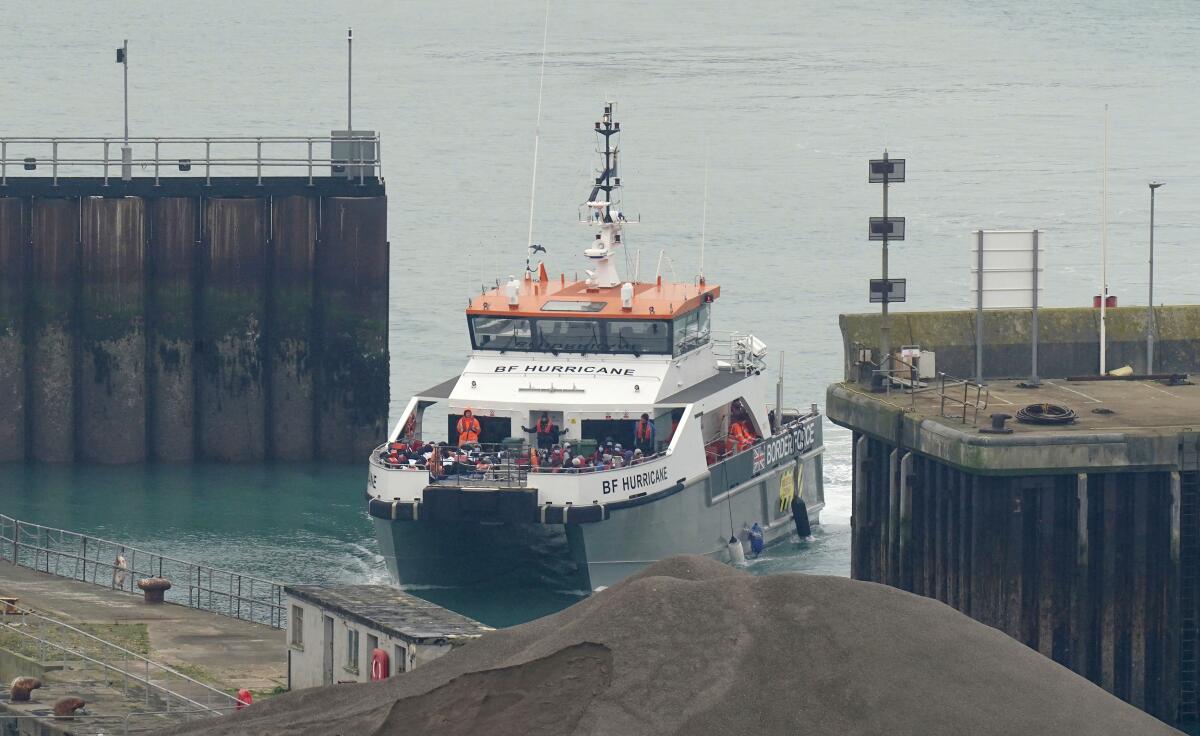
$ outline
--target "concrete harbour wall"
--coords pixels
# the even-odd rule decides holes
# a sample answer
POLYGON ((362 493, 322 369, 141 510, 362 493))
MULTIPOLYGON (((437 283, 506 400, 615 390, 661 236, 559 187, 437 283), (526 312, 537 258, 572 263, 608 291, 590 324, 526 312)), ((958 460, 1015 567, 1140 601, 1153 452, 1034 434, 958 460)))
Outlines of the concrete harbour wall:
MULTIPOLYGON (((1136 373, 1188 372, 1200 370, 1200 305, 1161 306, 1155 309, 1155 370, 1146 370, 1145 332, 1147 313, 1145 306, 1121 307, 1107 310, 1106 329, 1108 341, 1106 355, 1109 370, 1129 364, 1136 373)), ((891 316, 891 342, 894 349, 902 345, 916 345, 936 353, 937 370, 961 378, 975 377, 976 312, 969 310, 937 312, 893 312, 891 316)), ((1099 310, 1090 308, 1044 308, 1039 311, 1039 376, 1058 377, 1096 374, 1099 363, 1099 310)), ((984 312, 983 357, 984 378, 1021 378, 1031 374, 1031 314, 1029 310, 988 310, 984 312)), ((866 348, 878 355, 880 314, 843 314, 840 319, 845 351, 845 378, 856 378, 855 362, 859 348, 866 348)))
POLYGON ((232 461, 332 459, 359 461, 384 434, 388 401, 386 195, 381 181, 362 183, 339 179, 250 179, 191 179, 115 181, 19 179, 0 189, 0 460, 127 462, 206 459, 232 461))

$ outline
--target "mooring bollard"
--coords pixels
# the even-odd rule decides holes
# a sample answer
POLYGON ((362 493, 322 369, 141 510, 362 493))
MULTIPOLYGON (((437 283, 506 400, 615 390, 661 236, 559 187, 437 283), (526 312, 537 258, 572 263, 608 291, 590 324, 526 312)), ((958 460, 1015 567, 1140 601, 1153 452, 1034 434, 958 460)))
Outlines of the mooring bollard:
POLYGON ((147 603, 164 603, 164 593, 172 587, 171 582, 165 578, 157 577, 153 578, 140 579, 137 584, 139 588, 144 591, 144 601, 147 603))

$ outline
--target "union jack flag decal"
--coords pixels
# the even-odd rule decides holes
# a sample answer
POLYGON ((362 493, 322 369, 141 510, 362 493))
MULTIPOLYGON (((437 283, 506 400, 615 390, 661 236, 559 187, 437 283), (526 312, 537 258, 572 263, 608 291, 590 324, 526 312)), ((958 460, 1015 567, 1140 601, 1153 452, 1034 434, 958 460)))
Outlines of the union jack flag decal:
POLYGON ((756 446, 753 450, 753 472, 757 473, 762 471, 765 469, 766 461, 766 455, 764 449, 756 446))

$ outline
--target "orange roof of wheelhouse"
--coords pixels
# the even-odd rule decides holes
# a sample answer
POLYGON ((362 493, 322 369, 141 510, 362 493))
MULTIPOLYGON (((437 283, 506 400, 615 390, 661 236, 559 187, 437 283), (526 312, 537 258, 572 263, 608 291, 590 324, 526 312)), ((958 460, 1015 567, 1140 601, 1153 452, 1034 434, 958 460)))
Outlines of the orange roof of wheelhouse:
POLYGON ((564 276, 557 280, 540 281, 535 279, 521 280, 517 305, 509 305, 504 284, 473 299, 465 312, 469 315, 484 315, 553 318, 668 319, 693 311, 703 303, 715 300, 720 294, 720 286, 713 284, 683 284, 664 282, 660 279, 655 283, 633 283, 632 308, 626 309, 621 306, 621 286, 607 287, 590 286, 584 281, 566 281, 564 276), (600 309, 581 310, 544 308, 548 302, 579 302, 604 303, 600 309))

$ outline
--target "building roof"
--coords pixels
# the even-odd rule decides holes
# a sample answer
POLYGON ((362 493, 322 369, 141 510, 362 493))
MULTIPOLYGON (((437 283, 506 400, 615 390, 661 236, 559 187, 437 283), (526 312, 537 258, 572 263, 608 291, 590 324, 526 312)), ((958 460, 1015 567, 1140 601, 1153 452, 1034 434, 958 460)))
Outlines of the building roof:
POLYGON ((366 627, 412 642, 422 642, 439 639, 451 640, 477 637, 492 629, 474 620, 387 585, 290 585, 283 588, 288 595, 354 621, 366 627))
POLYGON ((665 319, 689 312, 705 302, 715 300, 720 294, 720 286, 713 284, 678 284, 659 280, 654 283, 633 283, 632 309, 621 308, 621 286, 603 288, 589 286, 585 281, 567 281, 564 276, 557 280, 521 280, 517 303, 514 307, 508 303, 505 283, 474 298, 467 310, 467 315, 485 315, 554 318, 665 319), (591 308, 570 308, 581 307, 586 302, 591 308))

